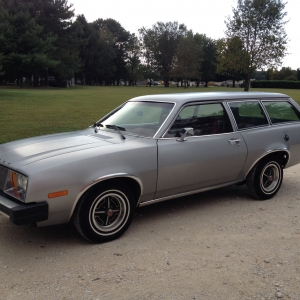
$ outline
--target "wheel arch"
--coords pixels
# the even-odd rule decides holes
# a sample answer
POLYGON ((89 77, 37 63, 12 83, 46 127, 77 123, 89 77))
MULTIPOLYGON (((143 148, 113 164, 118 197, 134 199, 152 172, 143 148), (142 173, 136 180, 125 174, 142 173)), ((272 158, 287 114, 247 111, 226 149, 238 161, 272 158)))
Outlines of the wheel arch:
POLYGON ((94 181, 83 189, 76 198, 69 216, 68 221, 72 218, 74 212, 76 207, 78 204, 81 198, 84 194, 92 189, 97 188, 97 186, 110 182, 116 181, 120 181, 127 185, 131 190, 133 194, 136 204, 138 204, 143 191, 143 185, 141 180, 135 176, 132 176, 127 174, 121 173, 117 173, 119 174, 114 174, 103 176, 94 181))
POLYGON ((253 163, 247 172, 245 178, 247 178, 247 177, 253 168, 262 160, 266 158, 275 157, 279 160, 281 167, 284 169, 286 165, 287 165, 290 158, 290 154, 288 150, 286 149, 276 149, 278 150, 273 150, 265 152, 264 154, 253 163))

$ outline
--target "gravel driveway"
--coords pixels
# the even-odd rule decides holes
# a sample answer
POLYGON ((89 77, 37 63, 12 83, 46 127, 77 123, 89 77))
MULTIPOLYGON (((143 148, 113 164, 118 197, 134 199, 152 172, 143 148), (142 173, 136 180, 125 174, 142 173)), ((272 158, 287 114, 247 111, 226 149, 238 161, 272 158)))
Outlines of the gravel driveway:
POLYGON ((91 244, 82 239, 71 224, 41 228, 15 226, 0 214, 0 283, 1 299, 164 299, 294 299, 300 300, 300 165, 285 170, 283 184, 280 191, 273 199, 266 201, 256 201, 251 198, 245 186, 234 186, 169 201, 138 209, 134 220, 128 231, 120 239, 104 244, 91 244))

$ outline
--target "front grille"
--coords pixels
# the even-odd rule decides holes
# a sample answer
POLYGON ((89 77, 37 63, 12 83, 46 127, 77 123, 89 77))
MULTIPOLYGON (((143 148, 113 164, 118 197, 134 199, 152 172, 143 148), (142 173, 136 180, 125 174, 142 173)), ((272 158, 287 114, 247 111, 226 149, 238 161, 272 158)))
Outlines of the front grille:
POLYGON ((2 190, 3 192, 4 188, 4 187, 6 180, 8 172, 8 169, 0 165, 0 190, 2 190))

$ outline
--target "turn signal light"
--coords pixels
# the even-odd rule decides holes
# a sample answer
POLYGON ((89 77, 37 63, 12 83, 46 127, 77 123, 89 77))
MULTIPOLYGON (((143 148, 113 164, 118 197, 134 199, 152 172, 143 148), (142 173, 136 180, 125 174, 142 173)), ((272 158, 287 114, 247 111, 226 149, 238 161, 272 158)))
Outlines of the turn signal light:
POLYGON ((61 191, 50 193, 48 195, 49 200, 50 198, 54 198, 63 196, 68 195, 68 190, 62 190, 64 191, 61 191))

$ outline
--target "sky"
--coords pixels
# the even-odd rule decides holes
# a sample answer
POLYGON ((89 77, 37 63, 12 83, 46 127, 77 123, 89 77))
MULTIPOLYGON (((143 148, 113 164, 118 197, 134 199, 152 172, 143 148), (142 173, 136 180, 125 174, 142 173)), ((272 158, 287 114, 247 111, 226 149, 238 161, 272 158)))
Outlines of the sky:
MULTIPOLYGON (((105 19, 111 18, 119 22, 123 28, 131 33, 137 33, 139 28, 145 27, 150 29, 157 21, 168 22, 178 21, 179 24, 184 23, 188 30, 192 30, 195 33, 205 34, 209 37, 215 39, 221 38, 225 36, 226 27, 224 22, 227 17, 232 15, 232 7, 236 7, 236 0, 187 0, 189 1, 167 0, 158 1, 152 0, 112 0, 111 2, 106 0, 68 0, 68 3, 73 5, 76 15, 83 14, 88 22, 92 22, 99 18, 105 19)), ((300 12, 300 0, 285 0, 286 3, 285 10, 287 14, 286 20, 290 21, 285 26, 286 31, 289 40, 288 45, 288 54, 284 59, 281 67, 290 67, 294 69, 300 68, 300 43, 299 24, 298 20, 300 12)))

